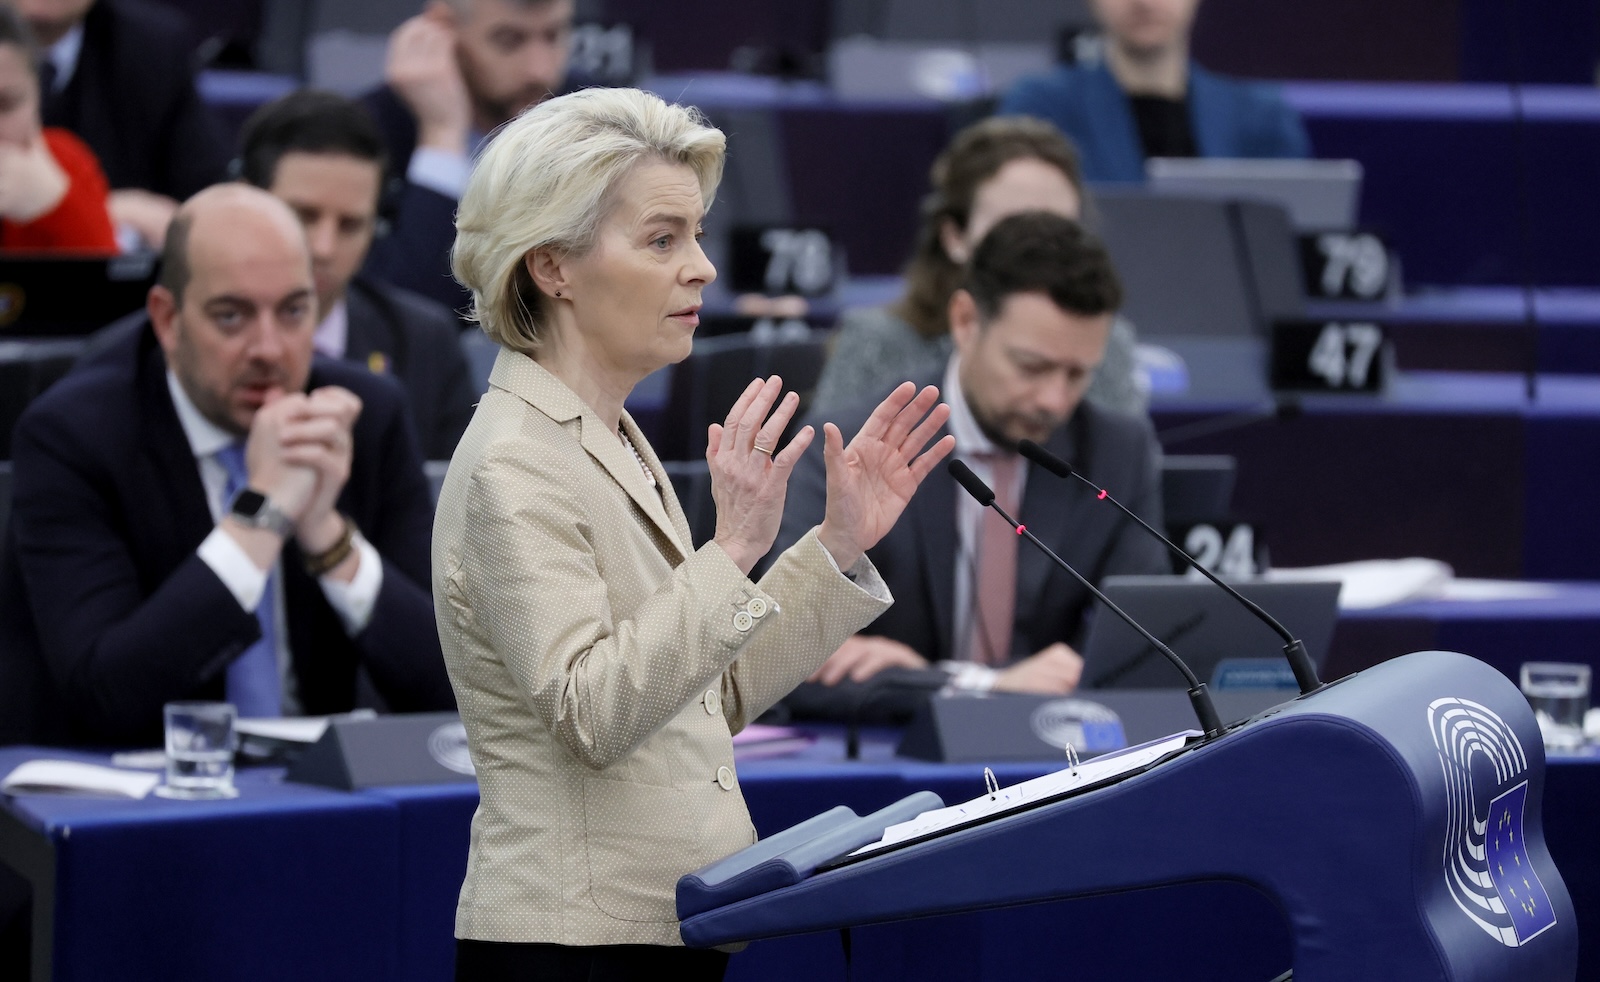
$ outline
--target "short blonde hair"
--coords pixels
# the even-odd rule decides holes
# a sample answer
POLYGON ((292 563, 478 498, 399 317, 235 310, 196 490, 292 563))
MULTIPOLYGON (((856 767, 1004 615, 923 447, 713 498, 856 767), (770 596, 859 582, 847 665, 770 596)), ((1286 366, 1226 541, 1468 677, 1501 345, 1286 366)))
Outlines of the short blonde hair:
POLYGON ((476 165, 459 206, 451 265, 456 278, 474 294, 470 316, 497 344, 532 355, 541 346, 548 328, 549 304, 528 273, 523 259, 534 249, 552 248, 567 256, 581 256, 592 248, 617 183, 639 163, 658 159, 691 167, 699 182, 705 207, 709 208, 722 174, 726 138, 694 108, 670 105, 656 95, 635 89, 587 89, 549 100, 522 113, 496 135, 476 165))

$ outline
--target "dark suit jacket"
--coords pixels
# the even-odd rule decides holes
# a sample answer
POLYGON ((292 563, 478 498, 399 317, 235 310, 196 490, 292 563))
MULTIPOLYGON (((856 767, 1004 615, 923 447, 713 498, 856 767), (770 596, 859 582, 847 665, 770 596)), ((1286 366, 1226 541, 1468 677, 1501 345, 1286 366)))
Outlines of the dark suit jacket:
MULTIPOLYGON (((954 657, 955 572, 959 545, 955 521, 957 495, 965 495, 942 464, 927 477, 896 526, 868 553, 893 593, 895 604, 862 633, 899 640, 933 662, 954 657)), ((1079 483, 1064 481, 1030 466, 1019 520, 1092 583, 1112 574, 1165 573, 1171 571, 1165 548, 1079 483)), ((1046 445, 1159 529, 1161 522, 1159 450, 1149 418, 1111 412, 1084 402, 1046 445)), ((1059 641, 1081 648, 1093 599, 1086 590, 1033 546, 1020 544, 1012 658, 1027 657, 1059 641)), ((774 551, 782 550, 822 520, 827 495, 820 432, 823 419, 811 419, 819 434, 792 475, 782 527, 774 551)), ((865 421, 875 403, 831 415, 848 441, 865 421)))
POLYGON ((183 18, 172 10, 134 0, 97 0, 85 16, 83 46, 73 75, 65 90, 43 103, 44 125, 65 127, 80 136, 95 152, 112 188, 142 188, 183 200, 204 187, 224 179, 229 154, 224 134, 197 92, 190 39, 183 18))
MULTIPOLYGON (((1079 147, 1086 180, 1140 182, 1145 179, 1143 150, 1128 98, 1106 66, 1064 66, 1044 75, 1021 79, 1003 98, 999 112, 1032 115, 1053 122, 1079 147)), ((1298 158, 1310 156, 1311 148, 1303 123, 1275 86, 1233 79, 1210 72, 1191 62, 1188 97, 1191 125, 1199 153, 1202 157, 1243 158, 1298 158)))
MULTIPOLYGON (((198 470, 167 390, 164 358, 146 320, 91 357, 31 405, 16 428, 14 502, 0 578, 0 743, 26 741, 56 744, 157 745, 162 737, 161 706, 172 699, 222 699, 226 666, 260 636, 256 617, 243 609, 194 550, 213 528, 198 470)), ((394 710, 449 709, 454 704, 437 639, 430 590, 431 505, 416 446, 396 384, 344 363, 318 359, 309 385, 339 384, 360 395, 365 406, 355 428, 353 470, 338 502, 384 558, 382 587, 368 628, 351 639, 291 541, 279 567, 300 701, 308 715, 345 711, 358 705, 358 677, 394 710)))
POLYGON ((360 275, 351 282, 346 296, 349 331, 345 358, 393 376, 404 385, 423 454, 429 460, 448 460, 471 418, 477 397, 460 343, 459 322, 450 311, 421 296, 360 275))
POLYGON ((391 176, 383 207, 389 225, 387 233, 375 241, 365 265, 366 273, 417 292, 459 313, 470 304, 471 294, 454 279, 450 269, 449 252, 454 242, 456 199, 404 180, 417 143, 417 127, 410 110, 387 85, 367 93, 361 99, 383 136, 391 176))

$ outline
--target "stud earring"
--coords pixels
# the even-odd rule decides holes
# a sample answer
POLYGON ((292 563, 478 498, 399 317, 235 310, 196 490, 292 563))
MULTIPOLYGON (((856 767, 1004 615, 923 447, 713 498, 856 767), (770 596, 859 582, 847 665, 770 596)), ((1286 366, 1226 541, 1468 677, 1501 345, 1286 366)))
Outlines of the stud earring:
POLYGON ((562 292, 558 290, 559 291, 555 291, 555 297, 562 297, 562 292))

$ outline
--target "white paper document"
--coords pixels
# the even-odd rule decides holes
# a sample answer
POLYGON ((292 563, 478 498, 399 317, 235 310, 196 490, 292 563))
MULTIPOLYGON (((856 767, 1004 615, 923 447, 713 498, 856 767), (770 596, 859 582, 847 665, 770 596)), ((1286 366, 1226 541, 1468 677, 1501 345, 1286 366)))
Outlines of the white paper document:
POLYGON ((1339 580, 1342 584, 1338 605, 1344 610, 1369 609, 1407 601, 1438 598, 1454 576, 1450 566, 1438 560, 1413 557, 1404 559, 1366 560, 1311 567, 1269 570, 1261 577, 1268 582, 1293 582, 1339 580))
POLYGON ((157 774, 125 771, 103 766, 73 761, 40 759, 26 762, 15 768, 0 783, 0 790, 6 793, 29 792, 70 792, 97 794, 142 799, 161 781, 157 774))
POLYGON ((887 828, 880 840, 857 849, 851 856, 863 855, 898 843, 993 818, 1063 794, 1145 768, 1167 754, 1182 748, 1190 738, 1202 735, 1198 730, 1188 730, 1151 742, 1100 756, 1089 761, 996 791, 960 804, 925 812, 910 820, 887 828))
POLYGON ((242 737, 258 737, 286 742, 310 744, 319 740, 329 724, 329 716, 313 717, 253 718, 239 718, 235 724, 235 730, 242 737))
POLYGON ((351 719, 376 718, 376 713, 369 709, 332 716, 285 717, 249 717, 236 720, 234 729, 241 737, 254 737, 290 743, 312 744, 320 739, 333 719, 351 719))

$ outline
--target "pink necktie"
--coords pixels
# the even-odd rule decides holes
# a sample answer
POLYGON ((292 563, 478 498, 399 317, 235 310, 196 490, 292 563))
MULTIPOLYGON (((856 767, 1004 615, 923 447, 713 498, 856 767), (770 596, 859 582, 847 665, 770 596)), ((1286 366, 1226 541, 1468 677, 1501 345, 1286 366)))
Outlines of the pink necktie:
MULTIPOLYGON (((1017 533, 1000 516, 985 509, 979 523, 977 577, 973 590, 977 598, 969 656, 973 661, 996 666, 1004 665, 1010 661, 1016 582, 1017 533)), ((995 452, 980 457, 991 469, 991 481, 998 505, 1015 518, 1018 513, 1018 481, 1021 459, 1014 453, 995 452)))

